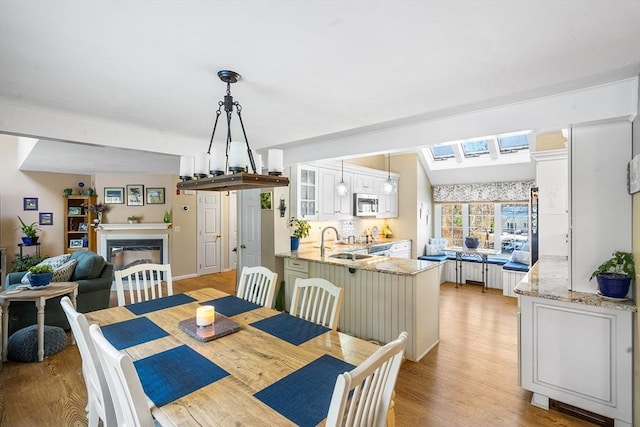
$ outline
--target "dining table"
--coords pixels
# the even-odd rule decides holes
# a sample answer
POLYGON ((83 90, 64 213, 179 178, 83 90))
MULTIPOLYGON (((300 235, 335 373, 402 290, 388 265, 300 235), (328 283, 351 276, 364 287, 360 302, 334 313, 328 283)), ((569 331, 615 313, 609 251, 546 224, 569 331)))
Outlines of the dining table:
POLYGON ((260 306, 212 288, 205 288, 148 301, 86 313, 89 322, 99 324, 105 337, 117 348, 131 356, 150 404, 153 417, 162 425, 190 426, 253 425, 303 426, 322 425, 328 411, 337 375, 351 370, 379 348, 376 344, 321 326, 273 309, 260 306), (220 337, 213 339, 193 333, 200 331, 195 327, 196 309, 208 304, 215 308, 215 326, 222 327, 220 337), (236 326, 228 330, 229 323, 236 326))

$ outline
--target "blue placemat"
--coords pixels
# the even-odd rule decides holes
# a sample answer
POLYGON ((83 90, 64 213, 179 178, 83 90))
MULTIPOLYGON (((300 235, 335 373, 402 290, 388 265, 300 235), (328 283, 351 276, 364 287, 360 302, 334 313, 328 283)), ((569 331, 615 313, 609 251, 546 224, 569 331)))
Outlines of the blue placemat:
POLYGON ((133 304, 125 305, 125 307, 136 315, 140 315, 159 310, 196 301, 197 300, 185 294, 179 294, 170 296, 147 301, 133 304))
POLYGON ((104 326, 101 328, 104 336, 115 348, 119 350, 170 335, 146 317, 140 317, 104 326))
POLYGON ((228 317, 234 316, 241 313, 263 307, 232 295, 203 302, 200 305, 211 305, 215 307, 216 311, 228 317))
POLYGON ((226 371, 185 345, 177 347, 134 362, 144 390, 148 397, 159 407, 164 405, 229 375, 226 371))
POLYGON ((279 314, 253 323, 250 325, 279 338, 292 344, 297 345, 301 344, 326 332, 331 330, 325 327, 299 318, 285 313, 279 314))
POLYGON ((337 376, 342 373, 352 370, 355 366, 328 355, 324 355, 314 361, 255 394, 254 396, 299 426, 315 426, 327 416, 337 376))

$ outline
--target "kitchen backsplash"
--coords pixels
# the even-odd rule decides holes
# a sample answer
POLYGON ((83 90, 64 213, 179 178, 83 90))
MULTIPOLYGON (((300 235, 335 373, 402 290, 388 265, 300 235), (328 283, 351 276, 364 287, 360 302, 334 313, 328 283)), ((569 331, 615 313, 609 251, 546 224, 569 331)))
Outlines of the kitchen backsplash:
MULTIPOLYGON (((319 245, 321 238, 321 232, 324 227, 331 226, 335 227, 340 232, 340 238, 346 240, 348 236, 354 235, 357 242, 360 236, 365 235, 365 233, 371 234, 371 230, 374 226, 378 228, 380 236, 382 236, 382 230, 387 223, 393 231, 394 220, 386 219, 356 219, 332 221, 310 221, 311 229, 310 236, 302 241, 305 243, 310 243, 317 242, 319 245)), ((331 229, 325 233, 325 240, 330 241, 335 240, 335 234, 331 229)))

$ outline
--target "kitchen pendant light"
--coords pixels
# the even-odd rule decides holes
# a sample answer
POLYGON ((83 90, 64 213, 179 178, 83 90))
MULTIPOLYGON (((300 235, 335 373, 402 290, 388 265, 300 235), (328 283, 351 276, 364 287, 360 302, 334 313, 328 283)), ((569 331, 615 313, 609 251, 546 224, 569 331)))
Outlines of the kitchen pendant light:
POLYGON ((341 165, 342 171, 341 180, 336 187, 337 194, 341 197, 345 196, 348 193, 349 189, 345 182, 344 181, 344 166, 343 161, 341 161, 341 165))
POLYGON ((395 187, 396 189, 395 183, 390 177, 390 154, 387 154, 388 166, 388 177, 387 179, 383 185, 383 193, 388 195, 389 194, 393 194, 395 191, 395 187))
POLYGON ((271 163, 272 151, 280 157, 273 162, 279 167, 272 171, 270 166, 269 175, 262 175, 261 161, 257 166, 254 158, 254 154, 250 148, 241 114, 242 106, 232 98, 230 87, 231 83, 235 83, 240 79, 240 75, 234 71, 222 70, 218 72, 218 77, 227 84, 226 96, 219 102, 215 121, 207 153, 198 153, 196 157, 188 156, 180 156, 180 181, 177 185, 178 190, 224 191, 289 186, 289 179, 282 176, 282 150, 269 150, 269 162, 271 163), (227 127, 226 142, 224 147, 213 147, 215 131, 223 106, 226 116, 227 127), (240 124, 244 141, 232 139, 231 130, 232 115, 234 107, 240 124))

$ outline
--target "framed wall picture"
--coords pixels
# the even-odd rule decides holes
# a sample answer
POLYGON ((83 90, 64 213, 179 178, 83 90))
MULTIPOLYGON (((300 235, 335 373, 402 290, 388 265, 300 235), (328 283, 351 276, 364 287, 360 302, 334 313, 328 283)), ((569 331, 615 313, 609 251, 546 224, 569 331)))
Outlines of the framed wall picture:
POLYGON ((83 240, 81 239, 70 239, 69 247, 72 248, 82 248, 83 246, 83 240))
POLYGON ((78 226, 78 231, 88 231, 88 223, 79 223, 78 226))
POLYGON ((39 213, 39 225, 53 225, 53 213, 49 212, 41 212, 43 213, 39 213))
POLYGON ((144 206, 144 185, 126 185, 127 193, 127 206, 144 206))
POLYGON ((23 210, 28 211, 37 211, 38 209, 38 198, 30 197, 27 197, 23 198, 23 210))
POLYGON ((78 206, 70 206, 68 209, 68 214, 69 216, 78 215, 82 215, 82 208, 78 206))
POLYGON ((165 187, 160 188, 156 187, 152 188, 153 187, 146 187, 146 204, 165 204, 165 187))
POLYGON ((261 192, 260 195, 260 201, 261 209, 266 210, 271 210, 272 208, 272 192, 268 191, 270 192, 261 192))
POLYGON ((124 204, 124 187, 104 187, 104 202, 108 204, 124 204))

